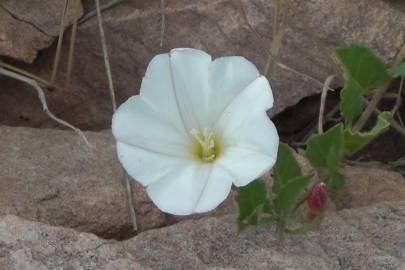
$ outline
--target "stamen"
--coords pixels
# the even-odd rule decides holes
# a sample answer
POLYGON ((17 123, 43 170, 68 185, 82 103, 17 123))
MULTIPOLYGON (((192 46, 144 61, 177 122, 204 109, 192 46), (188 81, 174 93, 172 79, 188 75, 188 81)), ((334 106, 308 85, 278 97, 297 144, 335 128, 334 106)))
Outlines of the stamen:
POLYGON ((198 130, 194 128, 190 130, 190 134, 194 137, 196 141, 199 145, 199 149, 200 149, 198 156, 201 160, 205 162, 209 162, 213 161, 216 157, 215 133, 211 130, 207 128, 204 128, 202 133, 198 130))

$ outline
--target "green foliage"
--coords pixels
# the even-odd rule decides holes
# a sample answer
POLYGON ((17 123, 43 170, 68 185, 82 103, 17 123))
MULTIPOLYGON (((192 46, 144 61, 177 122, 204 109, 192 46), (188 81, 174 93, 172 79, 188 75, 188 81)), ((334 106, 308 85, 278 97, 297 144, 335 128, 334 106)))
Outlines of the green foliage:
POLYGON ((356 81, 352 79, 347 81, 345 86, 342 90, 340 94, 341 100, 340 107, 341 113, 347 123, 351 124, 354 119, 360 114, 363 108, 363 104, 362 97, 364 92, 362 88, 358 85, 356 81))
POLYGON ((345 70, 346 76, 348 79, 341 93, 341 102, 340 107, 341 113, 349 127, 352 122, 361 112, 363 108, 363 103, 362 99, 363 95, 370 93, 373 89, 385 86, 390 81, 391 77, 381 60, 370 49, 356 44, 353 44, 348 47, 340 48, 336 50, 337 56, 345 70))
POLYGON ((331 172, 328 184, 329 187, 338 191, 339 191, 344 187, 345 183, 344 175, 338 171, 334 171, 336 172, 331 172))
POLYGON ((393 77, 395 78, 397 77, 401 77, 405 78, 405 62, 396 67, 388 69, 388 73, 393 77))
POLYGON ((340 61, 344 67, 346 74, 349 80, 351 79, 355 81, 364 91, 368 91, 371 89, 378 88, 383 86, 390 81, 391 77, 386 70, 384 65, 382 61, 376 56, 372 50, 366 47, 361 46, 357 44, 353 44, 348 47, 340 48, 336 50, 337 55, 340 61))
POLYGON ((377 123, 375 125, 369 132, 360 132, 354 133, 350 130, 345 130, 344 135, 344 150, 347 155, 352 155, 360 150, 369 143, 382 133, 388 130, 390 125, 389 121, 391 117, 390 112, 382 112, 378 117, 377 123))
POLYGON ((339 124, 322 134, 312 135, 309 139, 307 143, 307 147, 305 155, 314 167, 319 167, 335 169, 335 168, 340 167, 340 161, 342 157, 343 153, 343 128, 341 124, 339 124))
POLYGON ((268 208, 269 201, 268 201, 266 188, 265 183, 259 179, 254 181, 243 187, 238 187, 238 193, 236 197, 237 202, 239 207, 238 226, 239 231, 243 231, 249 225, 258 225, 258 215, 262 207, 268 208))
MULTIPOLYGON (((390 112, 384 112, 380 114, 374 127, 366 132, 353 132, 352 124, 362 112, 364 107, 363 100, 365 95, 373 93, 374 89, 386 87, 393 77, 405 77, 405 63, 391 69, 387 70, 381 60, 369 49, 353 43, 348 47, 337 49, 336 53, 345 71, 346 81, 340 95, 341 99, 340 110, 345 122, 339 123, 322 134, 311 135, 306 144, 306 149, 297 152, 305 156, 314 168, 321 181, 325 182, 329 188, 339 191, 345 186, 344 176, 341 171, 344 157, 355 154, 389 128, 391 117, 390 112)), ((277 161, 273 169, 273 183, 271 201, 268 197, 264 182, 257 180, 246 186, 238 189, 238 194, 236 198, 239 208, 238 225, 240 232, 250 225, 257 225, 269 223, 276 223, 280 237, 285 233, 293 233, 306 232, 314 226, 310 218, 297 229, 289 229, 287 220, 302 204, 308 200, 308 194, 306 190, 311 181, 310 177, 302 174, 300 167, 295 158, 293 151, 287 144, 281 143, 278 150, 277 161)))
POLYGON ((285 224, 285 221, 302 193, 302 190, 308 185, 310 178, 306 176, 303 176, 300 168, 290 148, 287 144, 281 143, 279 147, 277 161, 273 169, 273 191, 275 195, 274 202, 274 210, 278 217, 279 221, 281 220, 280 224, 285 224))
POLYGON ((278 193, 282 187, 286 184, 292 179, 302 175, 301 170, 295 158, 292 153, 292 151, 288 145, 283 143, 280 143, 278 151, 277 161, 273 169, 273 192, 278 193))
MULTIPOLYGON (((308 184, 310 180, 310 176, 299 176, 289 180, 279 191, 276 195, 274 202, 274 208, 275 212, 279 215, 279 219, 283 220, 287 218, 293 208, 297 203, 299 198, 300 198, 303 191, 308 184)), ((284 223, 286 222, 281 222, 284 223)))
POLYGON ((314 135, 310 137, 307 143, 307 147, 305 155, 312 165, 316 168, 323 169, 322 172, 326 171, 325 179, 320 179, 326 182, 332 187, 339 189, 343 186, 343 178, 340 172, 342 159, 343 159, 344 134, 343 127, 340 123, 322 134, 314 135))

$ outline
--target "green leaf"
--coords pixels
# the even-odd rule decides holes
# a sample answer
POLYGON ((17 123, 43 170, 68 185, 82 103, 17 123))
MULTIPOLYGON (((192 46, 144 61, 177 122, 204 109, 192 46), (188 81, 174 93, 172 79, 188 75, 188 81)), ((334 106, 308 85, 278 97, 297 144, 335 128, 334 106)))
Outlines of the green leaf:
POLYGON ((341 161, 343 157, 343 128, 341 124, 338 124, 327 131, 323 134, 313 135, 308 139, 305 155, 312 165, 315 167, 327 168, 330 172, 335 172, 339 170, 341 161))
POLYGON ((364 91, 368 91, 374 88, 378 88, 383 86, 388 83, 391 78, 386 69, 383 62, 376 56, 372 50, 366 47, 361 46, 357 44, 353 44, 348 47, 340 48, 336 50, 337 55, 340 61, 344 67, 346 74, 349 79, 353 79, 364 91))
POLYGON ((239 231, 243 231, 248 225, 256 225, 258 221, 258 209, 265 207, 269 207, 269 202, 267 197, 267 193, 266 189, 265 184, 262 180, 258 179, 245 186, 238 188, 238 193, 236 199, 239 209, 238 223, 238 227, 239 231))
POLYGON ((395 78, 397 77, 401 77, 405 78, 405 62, 401 64, 396 67, 388 69, 388 72, 391 76, 395 78))
POLYGON ((350 130, 345 130, 344 135, 344 150, 347 155, 352 155, 360 150, 368 144, 378 136, 389 128, 391 115, 390 112, 382 112, 378 117, 377 122, 373 128, 368 132, 360 132, 354 133, 350 130))
POLYGON ((302 176, 301 170, 293 154, 291 149, 288 145, 284 143, 280 143, 278 150, 277 161, 273 169, 273 192, 278 193, 280 189, 292 179, 299 176, 302 176))
POLYGON ((328 184, 330 188, 332 188, 336 190, 340 190, 344 187, 345 183, 344 176, 339 172, 335 172, 331 174, 328 184))
POLYGON ((310 180, 310 176, 299 176, 289 181, 286 185, 281 188, 279 192, 276 196, 274 200, 274 206, 275 210, 279 215, 281 217, 285 218, 288 216, 300 197, 301 193, 308 184, 310 180))
POLYGON ((362 112, 363 108, 363 104, 362 100, 363 90, 353 79, 349 79, 346 83, 345 87, 342 90, 340 94, 341 101, 340 106, 340 110, 342 115, 347 123, 351 124, 354 119, 362 112))

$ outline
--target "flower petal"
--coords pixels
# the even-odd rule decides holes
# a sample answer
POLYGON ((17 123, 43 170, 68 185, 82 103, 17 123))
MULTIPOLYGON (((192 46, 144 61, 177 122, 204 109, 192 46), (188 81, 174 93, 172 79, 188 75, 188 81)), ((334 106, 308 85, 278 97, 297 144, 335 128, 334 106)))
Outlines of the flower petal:
POLYGON ((165 115, 155 110, 139 96, 133 96, 120 106, 114 114, 112 122, 112 131, 117 141, 143 149, 150 151, 181 157, 189 157, 190 155, 188 148, 190 144, 190 138, 178 129, 169 121, 165 117, 165 115))
POLYGON ((194 213, 200 213, 212 210, 225 200, 229 193, 232 185, 232 179, 230 175, 225 172, 222 168, 208 164, 200 164, 192 162, 180 170, 174 171, 165 175, 159 180, 153 183, 147 187, 148 194, 153 202, 163 211, 171 214, 182 215, 186 215, 194 213))
POLYGON ((252 181, 260 177, 270 170, 275 163, 276 159, 262 153, 256 149, 242 146, 231 146, 225 148, 223 153, 220 158, 216 161, 218 165, 224 168, 234 179, 233 183, 237 186, 244 186, 248 184, 252 181))
POLYGON ((142 82, 140 93, 141 98, 167 119, 179 130, 188 136, 188 130, 184 130, 184 124, 180 115, 175 92, 171 73, 170 60, 169 54, 162 54, 154 57, 149 64, 142 82))
POLYGON ((185 48, 183 49, 173 49, 170 53, 170 57, 171 71, 177 102, 179 105, 180 113, 187 130, 196 129, 203 130, 201 129, 207 126, 209 112, 208 99, 208 95, 211 89, 209 81, 209 69, 212 62, 211 56, 202 51, 194 49, 185 48))
POLYGON ((227 128, 232 128, 256 113, 264 112, 272 107, 274 101, 271 89, 269 84, 267 80, 264 76, 260 76, 252 82, 246 87, 229 103, 227 105, 214 124, 215 126, 215 130, 223 130, 225 126, 227 128))
POLYGON ((222 168, 214 165, 210 174, 208 178, 204 189, 201 194, 198 202, 196 206, 194 211, 197 213, 201 213, 210 211, 214 209, 221 203, 225 200, 230 192, 233 180, 231 176, 222 168))
POLYGON ((251 83, 260 76, 260 75, 256 67, 251 62, 244 58, 239 56, 232 56, 228 57, 216 58, 212 63, 210 71, 211 85, 211 90, 209 94, 210 116, 211 117, 210 124, 218 118, 218 117, 230 102, 251 83))
POLYGON ((276 161, 279 139, 276 129, 271 121, 266 114, 266 110, 272 106, 273 99, 270 87, 265 77, 259 77, 247 87, 229 104, 216 123, 215 129, 219 133, 224 145, 222 154, 217 161, 234 179, 235 186, 243 186, 263 175, 266 171, 270 170, 276 161))
POLYGON ((227 124, 222 135, 222 139, 224 142, 224 147, 231 146, 242 145, 242 146, 254 149, 261 153, 269 156, 274 159, 277 159, 277 154, 279 142, 279 137, 276 128, 265 112, 259 112, 242 121, 234 119, 227 124))
POLYGON ((158 180, 147 187, 147 193, 157 207, 164 212, 177 215, 185 215, 192 214, 204 188, 208 177, 211 170, 210 166, 202 166, 195 162, 191 162, 179 170, 173 171, 165 175, 158 180))
POLYGON ((130 145, 118 142, 117 145, 117 149, 118 157, 122 165, 128 174, 137 181, 146 186, 158 180, 173 171, 180 170, 190 162, 188 159, 179 158, 135 147, 130 145))

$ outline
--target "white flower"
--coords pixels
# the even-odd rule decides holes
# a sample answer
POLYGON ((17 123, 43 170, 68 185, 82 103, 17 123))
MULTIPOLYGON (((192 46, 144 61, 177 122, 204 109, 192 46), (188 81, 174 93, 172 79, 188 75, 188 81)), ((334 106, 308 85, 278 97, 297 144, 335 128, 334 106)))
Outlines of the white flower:
POLYGON ((279 139, 274 125, 267 116, 266 111, 273 106, 273 98, 270 86, 266 78, 260 75, 255 66, 243 57, 223 57, 212 61, 211 56, 202 51, 194 49, 174 49, 168 54, 162 54, 154 57, 148 67, 141 86, 140 94, 129 98, 114 114, 112 122, 112 130, 117 142, 117 150, 119 159, 128 174, 146 187, 149 197, 162 211, 173 214, 184 215, 209 211, 217 207, 229 194, 232 184, 243 187, 272 168, 276 160, 279 139))

